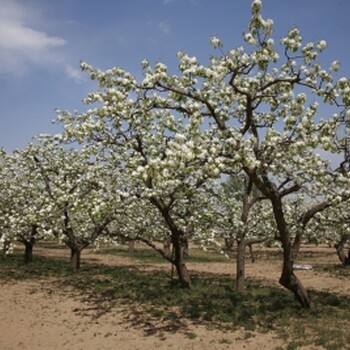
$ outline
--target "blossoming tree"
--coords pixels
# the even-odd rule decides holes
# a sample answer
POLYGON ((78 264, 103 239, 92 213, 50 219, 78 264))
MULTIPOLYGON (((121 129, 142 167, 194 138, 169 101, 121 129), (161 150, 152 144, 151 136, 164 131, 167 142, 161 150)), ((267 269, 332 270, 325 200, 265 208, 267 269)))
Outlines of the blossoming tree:
POLYGON ((47 201, 44 190, 44 183, 40 177, 40 173, 36 167, 35 162, 29 150, 32 146, 29 146, 22 150, 15 150, 9 158, 8 168, 11 175, 7 187, 7 194, 9 202, 7 207, 8 227, 12 240, 21 242, 25 247, 25 262, 31 262, 33 258, 33 250, 34 246, 38 240, 48 238, 53 238, 49 220, 49 214, 47 210, 47 201))
POLYGON ((213 196, 216 204, 212 209, 212 214, 210 218, 215 226, 220 230, 221 234, 228 242, 237 244, 236 267, 236 282, 235 286, 236 290, 241 293, 244 291, 245 277, 245 265, 246 247, 250 248, 252 261, 254 261, 253 250, 252 245, 263 242, 267 240, 274 241, 276 234, 276 227, 273 219, 272 208, 269 202, 254 187, 253 183, 246 175, 238 174, 219 185, 219 188, 213 196))
POLYGON ((71 249, 71 266, 74 272, 79 271, 81 251, 88 246, 98 242, 108 225, 113 220, 119 197, 115 197, 113 203, 109 201, 109 193, 114 190, 118 191, 118 182, 108 181, 109 177, 108 169, 99 167, 97 163, 93 161, 90 151, 64 148, 52 137, 45 136, 40 139, 38 144, 31 145, 28 150, 39 176, 42 186, 42 191, 45 198, 45 210, 50 230, 60 241, 65 243, 71 249))
POLYGON ((10 228, 10 209, 12 206, 13 201, 10 194, 11 193, 10 186, 13 175, 11 171, 11 158, 4 149, 0 149, 0 248, 4 256, 12 250, 13 246, 13 241, 10 228))
POLYGON ((336 207, 330 207, 321 213, 318 213, 309 224, 306 234, 309 239, 319 244, 325 243, 335 247, 340 262, 344 265, 350 265, 350 247, 346 247, 346 245, 350 240, 350 224, 349 205, 349 201, 345 201, 336 207))
POLYGON ((349 184, 349 176, 343 172, 333 172, 328 161, 317 154, 318 149, 336 153, 341 152, 341 143, 336 132, 340 123, 339 113, 321 121, 317 115, 319 102, 330 104, 340 108, 345 107, 350 103, 350 81, 345 78, 334 80, 331 73, 339 68, 338 62, 334 62, 328 71, 322 68, 318 61, 319 54, 326 48, 326 42, 322 40, 317 43, 302 44, 302 38, 298 29, 294 28, 281 41, 281 58, 272 38, 272 20, 264 20, 261 15, 261 0, 255 0, 252 4, 252 16, 247 33, 243 36, 249 49, 240 46, 225 54, 220 40, 212 37, 212 43, 222 54, 213 58, 208 66, 203 66, 195 59, 181 52, 179 65, 182 75, 175 77, 157 72, 153 73, 153 88, 160 94, 168 96, 168 109, 184 112, 191 119, 193 114, 212 119, 216 137, 221 143, 221 153, 234 164, 239 165, 262 194, 271 201, 273 211, 283 250, 283 266, 280 283, 294 293, 303 306, 312 307, 312 302, 303 286, 293 271, 293 264, 300 246, 302 235, 302 229, 295 236, 291 236, 291 229, 285 217, 284 202, 288 196, 300 193, 310 196, 317 194, 321 199, 316 205, 305 212, 300 222, 302 228, 315 214, 340 201, 348 195, 339 188, 338 194, 330 191, 338 180, 349 184), (313 100, 309 104, 306 93, 314 95, 313 100), (196 106, 194 110, 188 107, 184 110, 184 106, 196 106))
MULTIPOLYGON (((210 153, 216 152, 214 147, 209 151, 205 148, 210 136, 200 131, 200 118, 185 119, 167 110, 168 100, 154 93, 147 71, 142 82, 138 84, 133 76, 117 67, 105 73, 83 63, 83 69, 90 71, 90 76, 98 81, 103 90, 90 94, 85 103, 102 103, 102 107, 96 107, 80 115, 73 115, 68 112, 59 112, 58 118, 65 123, 65 137, 82 143, 86 142, 95 147, 104 163, 115 169, 114 173, 126 179, 123 187, 127 196, 137 199, 141 214, 146 201, 154 207, 166 228, 162 230, 163 238, 169 237, 174 248, 173 257, 163 251, 158 251, 175 266, 182 287, 190 288, 190 277, 184 259, 184 241, 189 238, 188 224, 192 218, 191 202, 210 177, 218 177, 220 160, 210 153)), ((150 231, 135 229, 138 239, 142 239, 141 234, 150 231)), ((162 71, 166 68, 160 63, 157 69, 162 71)), ((142 240, 150 244, 152 240, 147 241, 144 236, 142 240)), ((146 71, 148 63, 144 63, 146 71)))
POLYGON ((313 303, 304 287, 293 271, 293 264, 301 244, 303 229, 315 214, 341 202, 347 196, 343 184, 350 185, 349 175, 345 172, 332 170, 327 159, 318 154, 319 149, 331 153, 340 153, 343 142, 337 132, 340 120, 340 111, 350 104, 350 82, 347 78, 333 79, 333 73, 339 69, 339 62, 333 62, 327 71, 319 64, 319 56, 327 45, 325 41, 304 44, 298 28, 291 29, 277 47, 272 37, 273 21, 262 17, 261 12, 262 4, 260 0, 253 0, 252 5, 252 16, 244 36, 245 44, 225 52, 219 39, 212 37, 211 44, 220 52, 206 65, 199 64, 198 58, 179 52, 179 75, 172 75, 164 64, 158 62, 153 69, 147 61, 143 61, 144 77, 139 84, 132 75, 117 67, 104 72, 83 64, 83 69, 88 70, 92 78, 98 80, 101 90, 90 94, 87 103, 97 102, 99 106, 80 115, 72 115, 66 112, 58 113, 65 125, 66 137, 74 136, 76 140, 93 144, 108 151, 108 162, 116 154, 123 154, 121 165, 127 165, 134 183, 132 187, 141 188, 139 195, 146 196, 159 211, 172 233, 177 252, 176 264, 180 277, 187 274, 181 259, 180 238, 184 236, 183 229, 173 218, 171 211, 179 194, 185 189, 196 188, 209 176, 218 177, 223 170, 235 173, 243 170, 249 180, 271 204, 279 238, 283 249, 283 264, 280 283, 293 292, 303 306, 312 307, 313 303), (292 230, 286 216, 285 201, 298 193, 304 196, 315 196, 319 199, 313 207, 307 209, 300 217, 299 230, 292 230), (335 113, 323 120, 318 117, 319 103, 334 105, 335 113), (313 96, 309 103, 308 95, 313 96))

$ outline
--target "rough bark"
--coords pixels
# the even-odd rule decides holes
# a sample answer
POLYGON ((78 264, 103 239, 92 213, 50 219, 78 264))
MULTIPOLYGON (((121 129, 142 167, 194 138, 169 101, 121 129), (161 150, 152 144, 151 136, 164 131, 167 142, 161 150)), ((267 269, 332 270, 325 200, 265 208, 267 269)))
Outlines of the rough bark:
POLYGON ((246 246, 248 246, 249 250, 250 258, 252 263, 256 262, 255 261, 255 256, 253 248, 253 245, 256 244, 261 243, 267 241, 267 237, 264 237, 260 238, 256 238, 248 239, 246 242, 246 246))
POLYGON ((272 199, 273 210, 283 249, 283 262, 282 273, 279 281, 282 286, 293 292, 295 296, 302 306, 306 308, 314 308, 314 304, 305 288, 303 286, 301 282, 294 273, 293 268, 294 260, 298 251, 297 249, 293 251, 290 234, 287 224, 285 220, 284 215, 281 198, 277 196, 272 199))
POLYGON ((253 244, 260 243, 266 240, 266 238, 247 239, 245 238, 237 240, 237 246, 236 269, 236 286, 235 290, 239 293, 243 293, 245 286, 245 267, 246 249, 247 245, 249 248, 251 260, 254 264, 255 260, 253 249, 253 244))
POLYGON ((31 263, 33 260, 33 248, 35 244, 37 239, 36 239, 38 227, 37 225, 32 225, 31 228, 31 233, 29 237, 29 238, 25 236, 20 236, 19 241, 24 244, 25 248, 24 257, 24 262, 27 263, 31 263))
POLYGON ((243 293, 244 292, 245 284, 245 255, 246 241, 243 239, 237 241, 237 248, 236 269, 236 286, 235 290, 239 293, 243 293))
MULTIPOLYGON (((246 237, 246 227, 238 233, 237 242, 236 272, 236 292, 240 293, 244 293, 245 283, 245 256, 246 242, 247 244, 246 237)), ((242 210, 241 219, 245 226, 247 225, 249 212, 251 207, 254 203, 255 199, 249 200, 249 197, 252 191, 252 187, 253 185, 252 181, 247 179, 245 186, 245 190, 242 197, 242 210)))
POLYGON ((170 212, 170 206, 165 204, 161 201, 156 198, 151 198, 151 202, 160 212, 166 224, 170 231, 171 235, 171 242, 173 246, 174 256, 171 261, 175 267, 178 274, 179 280, 182 287, 187 289, 191 288, 191 282, 189 273, 186 265, 184 259, 184 250, 187 248, 184 242, 187 238, 184 231, 179 228, 173 219, 170 212))
POLYGON ((340 240, 335 246, 339 259, 344 266, 346 265, 350 265, 350 249, 349 247, 347 255, 345 247, 346 243, 350 238, 350 236, 346 235, 343 235, 340 240))
POLYGON ((181 236, 177 232, 172 238, 173 247, 174 251, 174 258, 173 263, 175 267, 178 274, 180 283, 182 287, 187 289, 191 288, 191 282, 189 273, 186 265, 184 259, 184 247, 182 243, 181 236))
POLYGON ((292 268, 290 268, 290 262, 287 258, 288 261, 283 263, 283 269, 282 274, 279 281, 282 286, 293 292, 295 296, 300 303, 303 307, 312 309, 314 308, 314 304, 309 295, 307 291, 294 273, 292 268))
MULTIPOLYGON (((298 187, 292 187, 285 190, 280 193, 278 188, 268 179, 267 175, 263 175, 260 179, 255 172, 245 167, 246 172, 263 195, 270 200, 273 208, 274 217, 279 234, 279 238, 282 244, 283 252, 283 264, 281 276, 279 281, 282 286, 293 292, 295 296, 302 306, 306 308, 314 308, 314 304, 304 287, 293 271, 293 264, 299 249, 300 244, 299 239, 302 238, 298 236, 298 238, 294 245, 294 250, 292 244, 291 237, 288 226, 284 216, 282 201, 283 196, 296 191, 298 187)), ((311 213, 317 212, 315 208, 311 213)), ((324 204, 320 209, 320 210, 324 208, 324 204)), ((307 223, 308 218, 304 220, 307 223)))
POLYGON ((81 254, 82 248, 78 247, 71 247, 71 252, 70 265, 74 273, 78 272, 80 268, 80 264, 81 254))
POLYGON ((252 263, 256 262, 255 261, 255 256, 253 248, 253 243, 249 243, 251 244, 247 244, 247 245, 249 249, 250 258, 252 263))
POLYGON ((180 242, 182 250, 182 255, 184 259, 188 258, 189 256, 189 243, 187 237, 182 237, 184 236, 180 237, 180 242))
POLYGON ((24 246, 25 244, 25 248, 24 261, 26 263, 31 263, 33 260, 33 249, 34 243, 30 241, 25 241, 24 246))
POLYGON ((235 242, 234 238, 230 237, 227 237, 224 239, 225 243, 225 248, 227 251, 231 251, 233 249, 234 243, 235 242))
POLYGON ((166 255, 171 256, 171 239, 169 239, 168 237, 163 240, 163 249, 166 255))

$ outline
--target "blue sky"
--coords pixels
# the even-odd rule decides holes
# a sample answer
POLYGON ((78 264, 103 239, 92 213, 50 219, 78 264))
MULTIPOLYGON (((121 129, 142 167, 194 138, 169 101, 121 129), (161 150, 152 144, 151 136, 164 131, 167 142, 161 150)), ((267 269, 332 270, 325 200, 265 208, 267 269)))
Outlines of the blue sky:
MULTIPOLYGON (((51 123, 55 116, 54 108, 84 111, 81 100, 96 87, 79 68, 79 62, 83 60, 101 69, 107 69, 117 65, 137 75, 141 72, 140 62, 146 57, 151 63, 162 61, 175 71, 177 62, 176 53, 180 50, 196 56, 204 63, 213 52, 208 39, 213 35, 219 37, 227 50, 242 44, 242 32, 246 30, 250 15, 251 0, 61 0, 0 0, 0 146, 10 151, 16 148, 23 148, 37 133, 55 133, 60 131, 60 127, 51 123)), ((350 0, 263 0, 263 16, 274 20, 274 37, 277 41, 292 27, 299 26, 305 42, 326 39, 329 47, 321 58, 326 67, 335 59, 341 60, 341 75, 349 78, 350 66, 350 22, 348 18, 350 13, 350 0)))

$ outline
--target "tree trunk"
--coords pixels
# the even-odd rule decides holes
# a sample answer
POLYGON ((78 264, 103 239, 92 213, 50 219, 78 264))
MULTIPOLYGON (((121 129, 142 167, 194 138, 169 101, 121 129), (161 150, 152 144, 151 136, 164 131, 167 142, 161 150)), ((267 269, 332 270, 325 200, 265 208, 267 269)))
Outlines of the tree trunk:
POLYGON ((187 237, 181 237, 180 244, 181 242, 182 256, 185 259, 189 257, 189 243, 187 237))
POLYGON ((135 240, 131 239, 130 241, 129 239, 128 248, 128 254, 131 256, 133 256, 134 252, 135 242, 135 240))
MULTIPOLYGON (((282 273, 279 281, 282 286, 293 292, 296 297, 303 307, 310 308, 314 308, 314 304, 300 281, 294 273, 293 268, 294 260, 298 252, 299 246, 299 239, 301 239, 301 235, 297 237, 297 242, 295 242, 295 249, 292 248, 291 236, 287 222, 285 218, 282 200, 288 193, 299 190, 299 186, 296 185, 280 193, 279 188, 269 180, 267 174, 263 174, 261 178, 257 175, 256 171, 245 167, 244 170, 264 196, 270 200, 273 208, 274 217, 279 234, 279 238, 282 244, 283 252, 283 264, 282 273)), ((302 222, 306 224, 311 217, 317 212, 326 208, 327 204, 324 202, 317 206, 307 213, 302 222)))
POLYGON ((179 235, 173 235, 172 239, 173 243, 174 251, 174 264, 176 268, 179 277, 180 283, 183 288, 189 289, 191 288, 191 284, 190 277, 187 267, 184 261, 184 248, 181 241, 182 237, 179 235))
POLYGON ((242 207, 241 220, 244 224, 244 229, 239 232, 236 240, 237 242, 237 247, 236 270, 236 292, 240 293, 244 293, 245 283, 245 251, 247 243, 246 236, 247 231, 248 227, 247 227, 249 212, 251 207, 254 203, 254 199, 250 200, 250 196, 253 186, 252 181, 247 179, 246 178, 245 185, 245 190, 242 197, 242 207))
POLYGON ((170 207, 163 204, 163 202, 154 197, 151 197, 151 203, 157 207, 166 223, 172 235, 170 236, 172 244, 173 244, 174 256, 171 261, 175 266, 178 274, 181 286, 188 289, 192 286, 191 285, 190 276, 185 263, 183 253, 184 249, 182 242, 186 237, 185 232, 178 228, 170 213, 170 207))
POLYGON ((24 236, 20 236, 19 241, 24 244, 25 247, 24 260, 25 263, 31 263, 33 260, 33 248, 36 242, 36 238, 38 227, 37 225, 33 224, 31 227, 31 233, 29 238, 27 238, 24 236))
POLYGON ((27 265, 27 263, 31 263, 33 260, 33 248, 34 244, 35 243, 26 241, 24 242, 25 248, 24 261, 27 265))
POLYGON ((250 258, 252 263, 256 262, 255 261, 255 256, 253 248, 253 243, 249 243, 248 245, 247 243, 249 250, 250 258))
POLYGON ((314 304, 309 295, 307 291, 302 284, 293 271, 294 270, 290 271, 290 267, 285 267, 285 265, 283 265, 283 269, 282 274, 279 281, 281 285, 293 292, 298 301, 300 302, 303 307, 312 309, 314 308, 314 304))
POLYGON ((240 239, 242 240, 237 240, 237 247, 236 268, 236 289, 235 287, 236 292, 241 293, 245 292, 244 291, 245 285, 245 253, 246 243, 244 239, 240 239))
POLYGON ((345 245, 348 240, 350 237, 350 236, 346 235, 344 236, 342 236, 340 241, 335 246, 338 256, 341 262, 344 266, 346 265, 350 265, 350 249, 349 247, 348 254, 346 254, 345 249, 345 245))
POLYGON ((294 273, 293 268, 294 260, 298 252, 298 248, 297 246, 293 250, 290 233, 286 222, 284 216, 283 208, 281 198, 277 196, 272 199, 273 210, 283 249, 283 264, 282 273, 279 281, 282 286, 293 292, 298 301, 300 302, 303 307, 312 309, 314 308, 314 304, 300 281, 294 273))
POLYGON ((186 264, 183 262, 179 262, 181 263, 175 263, 175 266, 179 277, 180 283, 182 288, 189 289, 191 288, 191 284, 190 277, 186 264))
POLYGON ((227 237, 224 239, 225 243, 225 248, 227 251, 231 251, 233 249, 234 243, 234 239, 231 237, 227 237))
POLYGON ((163 240, 163 248, 166 255, 171 256, 171 238, 168 237, 163 240))
POLYGON ((78 272, 80 268, 80 260, 82 248, 78 248, 76 247, 72 248, 71 246, 71 252, 70 265, 74 273, 78 272))

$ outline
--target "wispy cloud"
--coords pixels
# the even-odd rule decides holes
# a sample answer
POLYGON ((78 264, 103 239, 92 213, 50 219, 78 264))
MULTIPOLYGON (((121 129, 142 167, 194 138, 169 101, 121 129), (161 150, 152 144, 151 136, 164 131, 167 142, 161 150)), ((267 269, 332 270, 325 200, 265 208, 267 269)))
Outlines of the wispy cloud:
POLYGON ((1 4, 0 21, 0 73, 14 75, 22 75, 34 66, 47 66, 58 65, 66 71, 68 77, 78 80, 77 73, 73 74, 73 68, 68 64, 67 60, 61 50, 67 43, 65 39, 58 36, 51 35, 45 31, 35 28, 35 26, 28 22, 28 18, 36 18, 40 21, 37 17, 37 13, 30 8, 26 7, 15 0, 2 0, 1 4))
POLYGON ((63 65, 68 76, 68 78, 75 80, 77 82, 81 82, 85 80, 85 76, 82 72, 81 69, 75 67, 70 64, 67 63, 63 65))
POLYGON ((163 0, 163 4, 165 4, 165 5, 170 3, 174 1, 172 0, 163 0))
POLYGON ((158 27, 162 33, 163 32, 164 34, 168 34, 170 32, 170 28, 169 24, 165 21, 163 21, 159 23, 158 26, 158 27))

